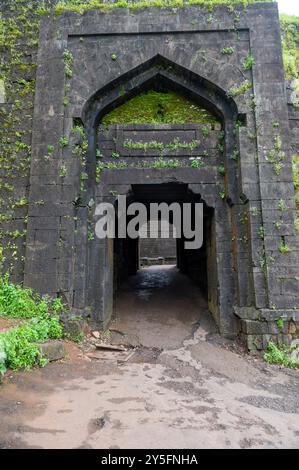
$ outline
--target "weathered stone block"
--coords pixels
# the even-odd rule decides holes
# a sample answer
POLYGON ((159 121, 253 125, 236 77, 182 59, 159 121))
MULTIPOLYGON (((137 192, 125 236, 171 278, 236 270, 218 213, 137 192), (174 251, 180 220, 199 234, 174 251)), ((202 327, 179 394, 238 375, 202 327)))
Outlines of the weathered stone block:
POLYGON ((43 356, 44 357, 51 362, 52 361, 54 361, 62 359, 65 357, 65 349, 64 344, 60 341, 49 340, 41 343, 37 343, 40 351, 43 356))
POLYGON ((260 335, 246 335, 244 338, 248 351, 253 352, 262 350, 264 348, 263 341, 263 337, 260 335))
POLYGON ((62 321, 63 325, 64 333, 68 335, 73 338, 80 336, 83 333, 87 331, 88 327, 87 322, 81 316, 77 316, 73 315, 71 316, 66 316, 62 317, 62 321))
POLYGON ((248 335, 260 335, 267 334, 269 331, 269 327, 267 322, 247 320, 241 320, 241 326, 242 332, 248 335))

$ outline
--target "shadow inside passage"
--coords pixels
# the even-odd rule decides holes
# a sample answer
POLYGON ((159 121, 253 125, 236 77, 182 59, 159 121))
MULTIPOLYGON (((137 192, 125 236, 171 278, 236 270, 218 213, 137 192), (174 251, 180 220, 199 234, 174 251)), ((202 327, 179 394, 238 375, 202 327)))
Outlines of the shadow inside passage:
POLYGON ((197 284, 187 276, 183 274, 173 265, 158 265, 140 269, 136 275, 129 276, 120 286, 116 295, 113 328, 127 335, 134 335, 143 346, 150 347, 167 348, 176 347, 192 334, 198 325, 202 326, 210 334, 217 330, 208 308, 207 301, 197 284))

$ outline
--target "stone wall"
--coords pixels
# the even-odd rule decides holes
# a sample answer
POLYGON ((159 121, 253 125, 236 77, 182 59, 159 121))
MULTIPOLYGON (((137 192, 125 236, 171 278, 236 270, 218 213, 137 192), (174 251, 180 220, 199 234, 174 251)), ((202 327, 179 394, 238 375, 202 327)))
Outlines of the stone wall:
MULTIPOLYGON (((6 256, 6 267, 13 262, 17 280, 22 280, 25 259, 25 284, 45 294, 61 296, 72 310, 89 316, 102 325, 108 324, 113 306, 113 244, 94 239, 95 202, 115 201, 115 194, 131 195, 135 185, 175 183, 187 185, 188 190, 212 210, 209 247, 210 285, 210 308, 222 334, 234 336, 240 328, 249 348, 263 348, 270 334, 277 341, 283 333, 286 341, 298 335, 298 246, 294 226, 295 206, 291 167, 291 155, 297 145, 297 117, 287 102, 280 42, 279 21, 276 4, 264 3, 229 10, 224 6, 215 8, 212 13, 201 7, 170 8, 137 10, 119 9, 109 12, 86 12, 83 16, 68 12, 43 18, 40 33, 38 55, 35 28, 28 45, 20 38, 13 45, 14 60, 19 61, 19 71, 9 70, 11 89, 6 89, 7 101, 1 112, 4 152, 17 162, 12 171, 5 165, 1 168, 6 181, 2 189, 2 214, 9 214, 9 220, 3 219, 6 243, 11 243, 6 256), (222 129, 210 129, 208 138, 201 134, 201 147, 195 155, 178 149, 166 150, 162 156, 168 167, 158 168, 159 152, 149 154, 122 145, 138 131, 138 140, 147 142, 146 132, 159 132, 159 129, 110 128, 106 132, 98 126, 103 115, 141 91, 158 85, 185 93, 190 98, 205 104, 221 121, 222 129), (191 156, 202 157, 203 165, 197 168, 192 165, 191 156), (8 118, 13 107, 23 117, 19 121, 8 118), (284 333, 274 328, 278 319, 284 319, 284 333), (23 131, 26 135, 25 147, 16 145, 23 131), (36 78, 36 89, 34 106, 32 102, 34 89, 28 85, 36 78), (120 155, 116 163, 112 152, 120 155), (25 65, 27 77, 22 81, 25 65)), ((165 133, 182 139, 179 128, 171 126, 165 133)), ((183 129, 184 139, 189 140, 189 126, 183 129)), ((11 51, 5 50, 5 63, 9 62, 11 51)), ((9 9, 4 12, 7 17, 15 13, 9 9)))
POLYGON ((176 264, 177 260, 176 259, 177 243, 174 237, 174 230, 172 225, 167 222, 151 220, 141 230, 141 237, 139 240, 139 257, 141 265, 145 266, 157 264, 176 264), (151 229, 157 233, 157 238, 151 237, 151 229))

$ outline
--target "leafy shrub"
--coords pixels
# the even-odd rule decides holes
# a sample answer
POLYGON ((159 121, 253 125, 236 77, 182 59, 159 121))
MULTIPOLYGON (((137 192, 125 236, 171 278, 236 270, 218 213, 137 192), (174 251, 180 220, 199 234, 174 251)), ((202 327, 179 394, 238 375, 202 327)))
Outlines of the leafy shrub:
POLYGON ((59 321, 58 314, 62 312, 64 308, 60 299, 51 299, 47 297, 42 298, 37 294, 33 293, 31 289, 27 289, 20 286, 12 284, 9 280, 9 276, 6 275, 0 279, 0 316, 7 317, 27 319, 27 321, 16 327, 4 332, 0 333, 0 373, 4 374, 8 367, 15 370, 22 368, 28 369, 35 365, 44 366, 47 362, 42 356, 36 343, 42 341, 49 339, 56 339, 62 337, 62 327, 59 321))
POLYGON ((292 359, 291 354, 294 348, 288 348, 284 346, 280 348, 275 345, 271 340, 267 346, 267 351, 264 355, 264 360, 271 364, 277 364, 282 365, 286 367, 293 368, 299 368, 299 360, 292 359))
POLYGON ((56 314, 61 313, 64 307, 59 299, 51 299, 46 297, 42 298, 38 295, 33 293, 32 289, 24 288, 19 285, 12 284, 9 280, 9 276, 6 275, 0 279, 0 316, 19 318, 30 318, 42 315, 44 315, 49 312, 56 314))
POLYGON ((35 365, 44 366, 47 362, 42 356, 36 343, 39 341, 43 341, 49 339, 56 339, 62 337, 62 328, 57 317, 46 314, 38 318, 34 318, 22 325, 9 330, 0 334, 0 373, 4 373, 8 367, 14 370, 22 368, 28 369, 35 365))

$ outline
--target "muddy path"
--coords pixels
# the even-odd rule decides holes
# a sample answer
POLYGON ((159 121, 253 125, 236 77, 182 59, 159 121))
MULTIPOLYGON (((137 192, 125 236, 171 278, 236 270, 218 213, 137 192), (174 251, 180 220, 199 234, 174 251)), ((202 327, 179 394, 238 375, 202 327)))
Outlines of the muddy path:
POLYGON ((207 310, 204 299, 193 285, 172 267, 144 269, 126 284, 119 293, 116 304, 116 318, 113 323, 111 340, 114 344, 127 342, 130 354, 123 359, 123 353, 101 352, 91 358, 87 348, 67 343, 67 358, 42 369, 8 374, 0 390, 0 448, 220 448, 299 448, 299 373, 267 365, 260 360, 246 356, 236 344, 220 338, 207 310))

